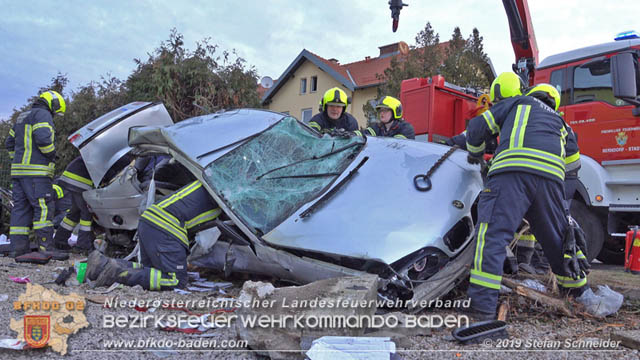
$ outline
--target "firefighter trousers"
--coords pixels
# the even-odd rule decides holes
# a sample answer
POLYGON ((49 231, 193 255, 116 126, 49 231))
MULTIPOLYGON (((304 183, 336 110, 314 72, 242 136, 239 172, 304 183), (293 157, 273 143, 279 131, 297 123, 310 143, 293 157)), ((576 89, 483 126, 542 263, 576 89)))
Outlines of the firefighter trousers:
POLYGON ((140 241, 141 263, 135 263, 123 261, 118 261, 122 264, 130 268, 123 281, 117 280, 129 286, 141 285, 146 290, 169 290, 186 287, 188 279, 187 268, 187 263, 188 249, 182 244, 180 240, 172 236, 141 220, 138 227, 138 233, 140 241))
POLYGON ((10 227, 10 236, 11 248, 14 253, 19 254, 29 252, 30 248, 29 243, 29 230, 33 228, 36 241, 40 250, 52 250, 53 225, 54 201, 52 181, 49 177, 35 177, 12 178, 12 197, 14 205, 11 212, 10 227))
POLYGON ((77 247, 84 250, 89 250, 93 249, 93 242, 95 238, 92 228, 92 216, 83 197, 81 192, 71 191, 66 189, 72 200, 72 204, 71 209, 67 212, 55 234, 54 241, 57 247, 62 248, 69 246, 67 242, 76 225, 79 225, 78 234, 77 247))
POLYGON ((487 313, 494 313, 496 309, 506 252, 505 247, 513 239, 513 235, 523 218, 529 219, 531 231, 540 244, 561 289, 570 290, 575 294, 581 293, 587 282, 586 277, 575 280, 566 276, 563 267, 563 238, 568 225, 564 204, 564 189, 561 183, 541 176, 522 172, 505 172, 490 177, 479 199, 478 212, 477 240, 474 261, 471 272, 468 294, 471 299, 471 305, 475 310, 487 313))

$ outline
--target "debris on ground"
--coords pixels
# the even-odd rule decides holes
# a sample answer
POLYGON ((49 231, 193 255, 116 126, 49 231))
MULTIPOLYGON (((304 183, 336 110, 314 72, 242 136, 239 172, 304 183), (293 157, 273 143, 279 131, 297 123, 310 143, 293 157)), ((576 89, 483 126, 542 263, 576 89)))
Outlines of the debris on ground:
POLYGON ((313 341, 311 348, 306 352, 306 356, 311 360, 388 360, 396 351, 395 343, 387 337, 352 337, 330 336, 325 336, 313 341))
POLYGON ((9 276, 9 279, 16 283, 25 284, 30 282, 30 281, 29 277, 25 276, 26 277, 17 277, 9 276))
MULTIPOLYGON (((372 316, 376 311, 375 301, 377 297, 378 278, 374 274, 361 277, 351 276, 321 280, 302 286, 275 288, 269 283, 246 281, 237 301, 252 306, 242 306, 237 311, 238 317, 246 317, 256 313, 272 319, 285 317, 307 319, 331 316, 372 316), (339 300, 348 306, 322 307, 317 304, 324 303, 334 303, 339 300), (356 304, 364 306, 350 306, 356 304)), ((286 321, 282 326, 270 327, 245 327, 242 323, 236 321, 236 330, 240 338, 247 341, 252 350, 261 350, 258 354, 278 359, 300 358, 301 353, 277 351, 282 349, 295 350, 309 350, 302 348, 303 337, 315 339, 328 335, 339 336, 362 336, 365 329, 342 327, 327 328, 309 327, 298 328, 293 321, 286 321)))
POLYGON ((616 313, 622 305, 624 299, 623 295, 612 290, 607 285, 601 286, 594 292, 590 287, 579 297, 575 299, 585 306, 588 313, 598 317, 604 317, 616 313))

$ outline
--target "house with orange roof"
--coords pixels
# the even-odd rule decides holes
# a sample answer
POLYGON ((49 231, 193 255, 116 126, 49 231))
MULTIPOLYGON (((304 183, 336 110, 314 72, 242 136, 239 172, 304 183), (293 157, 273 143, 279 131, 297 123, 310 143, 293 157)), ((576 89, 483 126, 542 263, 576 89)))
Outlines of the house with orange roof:
POLYGON ((382 74, 390 65, 392 57, 399 54, 399 43, 395 43, 378 47, 380 51, 378 58, 367 57, 363 60, 346 64, 340 64, 336 58, 326 59, 305 49, 298 55, 273 85, 262 95, 262 105, 271 110, 287 113, 306 122, 319 111, 319 101, 326 90, 335 87, 340 87, 351 97, 352 103, 348 106, 347 111, 356 117, 360 126, 365 127, 368 121, 362 109, 363 105, 377 97, 377 87, 385 81, 377 78, 376 74, 382 74))

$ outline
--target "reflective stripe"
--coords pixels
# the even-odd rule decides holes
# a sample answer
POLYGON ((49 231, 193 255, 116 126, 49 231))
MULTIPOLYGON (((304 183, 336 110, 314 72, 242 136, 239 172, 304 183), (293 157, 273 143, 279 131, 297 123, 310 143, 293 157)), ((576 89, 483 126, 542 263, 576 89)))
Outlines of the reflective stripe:
POLYGON ((187 229, 189 229, 195 226, 214 219, 218 217, 221 213, 222 212, 220 208, 216 208, 216 209, 211 210, 198 215, 185 223, 187 229))
POLYGON ((168 198, 162 201, 158 205, 159 207, 164 208, 172 204, 178 200, 186 196, 197 189, 203 185, 198 181, 194 181, 186 187, 180 191, 175 193, 168 198))
POLYGON ((52 227, 53 225, 54 224, 50 221, 45 221, 43 222, 35 222, 33 223, 34 227, 33 226, 34 230, 36 230, 48 227, 52 227))
MULTIPOLYGON (((25 124, 24 137, 24 151, 22 160, 22 164, 29 164, 30 162, 32 149, 31 148, 32 144, 31 143, 32 132, 32 128, 30 124, 25 124)), ((13 169, 13 163, 12 165, 12 171, 13 169)))
POLYGON ((41 214, 40 218, 39 223, 42 223, 46 221, 47 220, 48 208, 47 206, 44 198, 39 198, 38 200, 40 208, 41 208, 41 214))
MULTIPOLYGON (((73 173, 69 171, 64 171, 60 179, 64 181, 68 180, 64 178, 67 178, 73 180, 74 180, 88 186, 93 187, 93 183, 91 179, 88 179, 81 176, 73 173)), ((74 185, 73 182, 72 185, 74 185)))
POLYGON ((64 223, 69 225, 70 226, 75 227, 78 223, 73 221, 66 217, 64 217, 62 221, 64 223))
POLYGON ((56 193, 58 198, 59 199, 64 197, 64 192, 62 188, 58 185, 57 184, 53 184, 52 186, 56 193))
POLYGON ((132 266, 134 269, 142 268, 142 264, 135 262, 134 263, 133 261, 132 266))
POLYGON ((319 124, 314 121, 311 122, 310 121, 308 125, 313 128, 317 129, 319 132, 321 129, 321 128, 319 124))
POLYGON ((159 288, 163 286, 168 287, 178 286, 178 280, 175 273, 171 272, 166 274, 172 276, 169 278, 163 278, 161 273, 160 272, 159 283, 159 288))
POLYGON ((587 277, 582 277, 576 280, 570 277, 567 277, 553 274, 556 276, 556 277, 558 285, 567 288, 577 288, 586 285, 587 281, 587 277))
POLYGON ((30 227, 12 226, 10 228, 10 235, 29 235, 30 227))
POLYGON ((76 223, 70 224, 66 221, 72 222, 65 217, 61 223, 60 224, 61 227, 69 231, 73 231, 75 227, 76 223))
POLYGON ((375 131, 372 127, 369 127, 365 130, 370 131, 368 132, 372 135, 370 136, 377 136, 377 135, 375 131))
POLYGON ((80 220, 79 225, 80 223, 79 230, 80 231, 91 231, 92 220, 80 220))
POLYGON ((513 127, 510 138, 510 148, 520 148, 524 147, 524 137, 528 120, 529 114, 531 107, 530 105, 518 105, 516 114, 516 118, 513 127))
POLYGON ((150 275, 150 290, 160 290, 159 281, 160 277, 160 273, 157 269, 151 268, 150 275))
POLYGON ((586 257, 585 256, 581 250, 579 250, 576 254, 577 258, 580 259, 586 259, 586 257))
POLYGON ((486 122, 489 129, 492 134, 497 134, 500 132, 500 128, 496 123, 494 118, 490 110, 486 110, 482 115, 486 122))
POLYGON ((535 242, 536 240, 535 236, 532 234, 524 234, 519 237, 519 240, 535 242))
POLYGON ((49 166, 45 165, 17 163, 13 163, 11 166, 11 175, 14 176, 24 175, 41 176, 47 176, 52 177, 54 173, 54 166, 49 165, 49 166))
POLYGON ((512 148, 504 150, 495 156, 494 162, 501 160, 508 157, 517 157, 526 156, 535 158, 549 162, 554 165, 563 170, 564 170, 564 162, 563 158, 552 153, 532 148, 521 147, 523 148, 512 148))
POLYGON ((577 152, 576 153, 565 158, 564 162, 566 163, 564 164, 569 164, 579 160, 580 158, 580 154, 581 153, 577 152))
POLYGON ((49 123, 45 122, 41 122, 33 125, 33 131, 34 131, 41 128, 47 128, 52 132, 54 132, 54 130, 52 126, 49 123))
POLYGON ((15 156, 15 151, 9 151, 9 155, 11 160, 13 160, 13 159, 15 156))
POLYGON ((538 161, 530 159, 524 158, 515 158, 511 159, 507 159, 499 161, 495 161, 490 167, 489 174, 496 170, 508 167, 522 167, 529 168, 540 171, 548 173, 554 175, 558 177, 562 180, 564 180, 564 169, 560 170, 545 163, 538 161))
POLYGON ((362 138, 363 134, 358 130, 355 130, 354 132, 357 136, 361 136, 362 138))
POLYGON ((486 146, 485 142, 483 142, 478 146, 474 146, 470 144, 468 142, 466 143, 467 149, 468 151, 474 153, 480 153, 485 151, 486 146))
POLYGON ((154 205, 150 206, 148 210, 154 213, 158 217, 162 219, 171 226, 177 230, 186 234, 186 231, 180 221, 171 214, 154 204, 154 205))
POLYGON ((476 284, 481 286, 497 290, 500 290, 502 276, 492 274, 476 270, 477 269, 471 269, 470 274, 471 272, 470 279, 470 283, 476 284))
POLYGON ((49 153, 55 150, 55 148, 54 144, 50 144, 50 145, 43 147, 38 147, 40 151, 44 154, 49 153))
POLYGON ((172 226, 168 223, 154 214, 148 211, 144 211, 141 217, 154 224, 180 240, 186 245, 189 246, 188 238, 187 238, 186 234, 180 232, 176 230, 176 228, 172 226))
POLYGON ((394 138, 407 139, 406 136, 405 136, 401 134, 398 134, 394 136, 394 138))
POLYGON ((12 129, 10 129, 9 134, 10 137, 15 137, 15 131, 12 129))
POLYGON ((488 227, 488 223, 480 223, 478 231, 478 235, 474 260, 474 268, 481 271, 482 261, 483 250, 485 239, 485 235, 488 227))

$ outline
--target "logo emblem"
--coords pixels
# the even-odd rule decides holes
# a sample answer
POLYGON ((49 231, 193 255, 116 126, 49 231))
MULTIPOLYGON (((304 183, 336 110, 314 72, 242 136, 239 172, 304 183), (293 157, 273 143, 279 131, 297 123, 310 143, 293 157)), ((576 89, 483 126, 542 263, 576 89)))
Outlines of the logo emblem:
POLYGON ((50 334, 50 315, 24 315, 24 338, 28 345, 34 348, 40 348, 46 346, 49 340, 50 334))
POLYGON ((623 146, 626 144, 628 137, 626 133, 624 132, 619 132, 616 136, 616 141, 619 146, 623 146))

